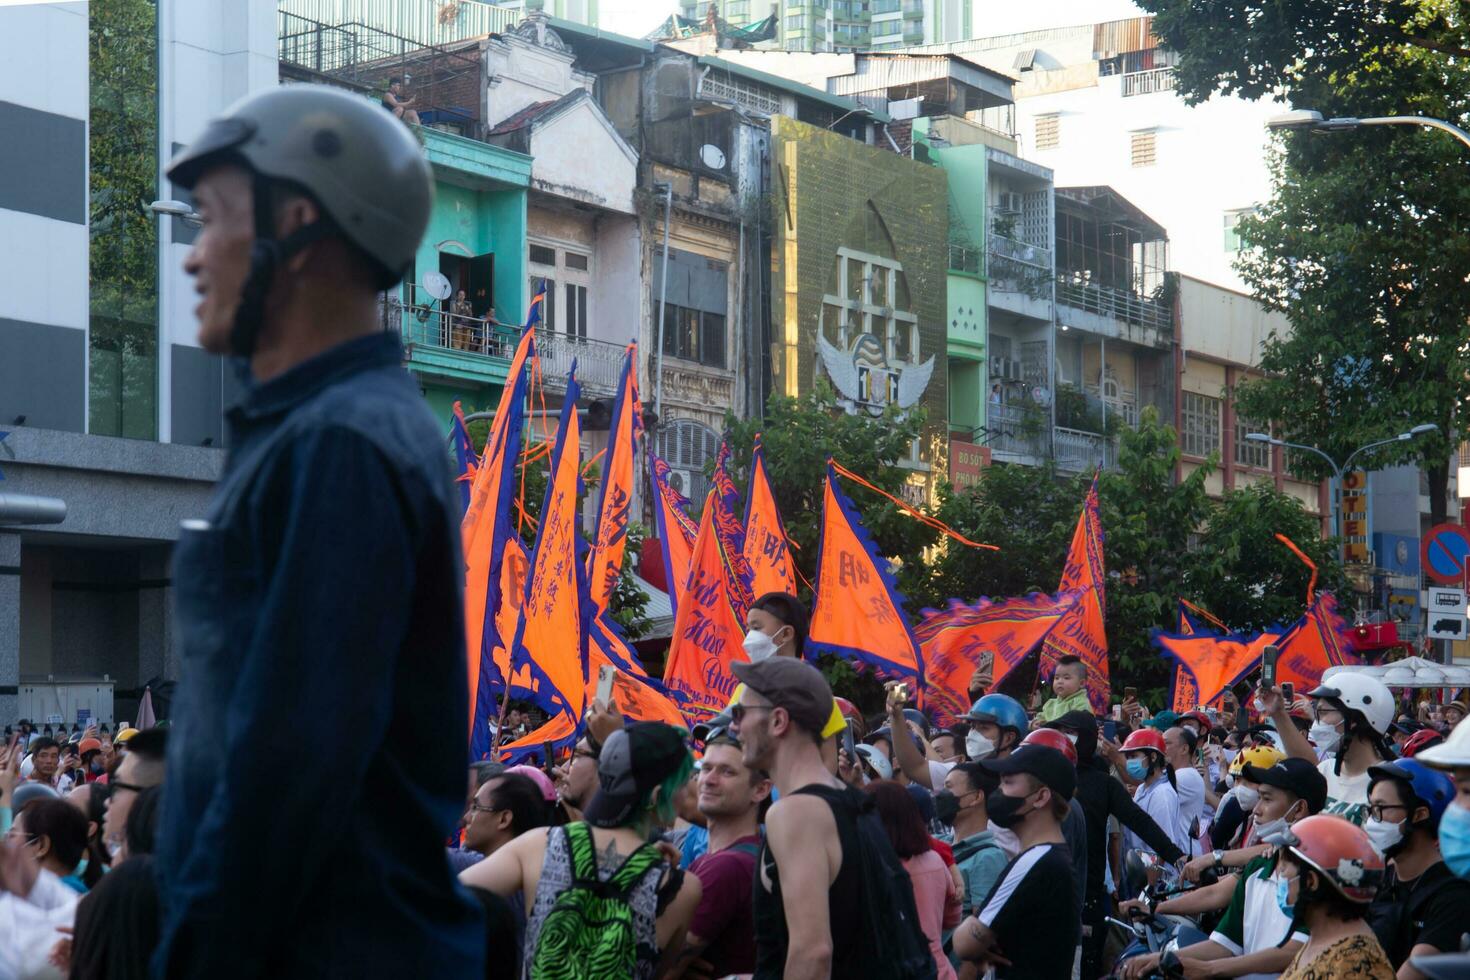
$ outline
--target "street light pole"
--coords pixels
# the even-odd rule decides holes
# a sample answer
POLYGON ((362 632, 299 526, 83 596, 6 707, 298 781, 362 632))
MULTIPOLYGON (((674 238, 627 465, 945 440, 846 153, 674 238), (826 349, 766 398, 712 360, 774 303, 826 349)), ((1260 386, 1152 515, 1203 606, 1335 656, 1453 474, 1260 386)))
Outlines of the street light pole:
POLYGON ((1343 132, 1369 126, 1404 125, 1437 129, 1452 135, 1470 149, 1470 133, 1446 121, 1425 116, 1345 117, 1324 118, 1322 113, 1314 110, 1297 110, 1273 117, 1266 123, 1269 129, 1293 129, 1323 132, 1343 132))

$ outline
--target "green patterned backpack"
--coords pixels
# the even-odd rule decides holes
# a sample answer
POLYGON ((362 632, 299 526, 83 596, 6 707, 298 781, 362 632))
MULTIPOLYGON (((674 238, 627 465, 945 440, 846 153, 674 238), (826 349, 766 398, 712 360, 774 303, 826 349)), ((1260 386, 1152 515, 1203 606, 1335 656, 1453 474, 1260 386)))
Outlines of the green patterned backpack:
POLYGON ((642 844, 605 883, 598 878, 595 847, 590 829, 583 823, 572 823, 565 827, 573 881, 558 897, 543 921, 529 975, 532 980, 624 980, 636 974, 638 941, 629 896, 647 872, 663 859, 654 845, 642 844))

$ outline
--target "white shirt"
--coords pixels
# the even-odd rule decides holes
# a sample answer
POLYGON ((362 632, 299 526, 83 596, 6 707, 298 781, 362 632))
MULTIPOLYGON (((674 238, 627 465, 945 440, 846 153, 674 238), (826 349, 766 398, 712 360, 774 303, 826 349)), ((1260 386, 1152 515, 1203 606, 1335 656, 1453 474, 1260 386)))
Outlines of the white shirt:
POLYGON ((1357 776, 1340 775, 1335 772, 1336 764, 1334 755, 1320 762, 1318 768, 1327 781, 1327 803, 1322 812, 1343 817, 1360 826, 1366 815, 1370 777, 1366 770, 1357 776))
MULTIPOLYGON (((1181 820, 1179 796, 1164 774, 1160 773, 1152 782, 1139 785, 1134 792, 1134 802, 1153 819, 1181 852, 1189 853, 1188 835, 1181 820)), ((1154 853, 1130 828, 1125 833, 1124 847, 1154 853)))
POLYGON ((81 896, 49 871, 41 870, 29 896, 23 899, 9 893, 0 894, 0 977, 27 980, 49 980, 64 977, 48 962, 49 954, 62 937, 57 928, 74 926, 76 906, 81 896))
MULTIPOLYGON (((1180 820, 1187 835, 1192 826, 1198 831, 1204 813, 1205 795, 1206 788, 1203 779, 1194 768, 1182 768, 1175 771, 1180 812, 1180 820)), ((1190 856, 1197 856, 1199 852, 1197 837, 1190 837, 1190 848, 1185 849, 1190 856)))

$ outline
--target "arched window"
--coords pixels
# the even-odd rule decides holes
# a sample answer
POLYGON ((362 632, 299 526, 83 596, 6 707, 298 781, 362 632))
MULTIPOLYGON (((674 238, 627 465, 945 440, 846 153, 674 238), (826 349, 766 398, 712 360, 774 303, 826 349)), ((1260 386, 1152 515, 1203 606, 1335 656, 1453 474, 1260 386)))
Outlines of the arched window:
POLYGON ((704 472, 705 464, 715 458, 719 449, 720 435, 711 428, 693 419, 672 419, 661 425, 656 438, 656 453, 669 464, 673 485, 690 500, 695 513, 699 513, 711 482, 704 472))

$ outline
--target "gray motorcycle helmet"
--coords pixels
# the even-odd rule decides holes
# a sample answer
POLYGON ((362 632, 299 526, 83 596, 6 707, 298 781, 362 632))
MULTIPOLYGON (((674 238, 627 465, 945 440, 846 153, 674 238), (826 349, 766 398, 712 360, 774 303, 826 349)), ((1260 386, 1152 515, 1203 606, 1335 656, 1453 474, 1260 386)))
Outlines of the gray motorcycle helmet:
POLYGON ((338 233, 372 260, 377 287, 384 290, 400 280, 412 261, 427 227, 433 198, 432 173, 424 151, 407 126, 374 102, 334 87, 294 83, 247 96, 210 122, 200 136, 170 162, 167 175, 174 184, 191 190, 205 171, 221 163, 236 162, 251 170, 254 179, 256 246, 231 341, 236 353, 247 357, 253 350, 266 295, 279 262, 311 241, 338 233), (276 181, 287 182, 312 196, 331 221, 302 228, 278 241, 274 238, 273 188, 276 181))

